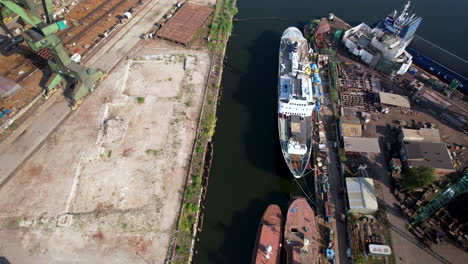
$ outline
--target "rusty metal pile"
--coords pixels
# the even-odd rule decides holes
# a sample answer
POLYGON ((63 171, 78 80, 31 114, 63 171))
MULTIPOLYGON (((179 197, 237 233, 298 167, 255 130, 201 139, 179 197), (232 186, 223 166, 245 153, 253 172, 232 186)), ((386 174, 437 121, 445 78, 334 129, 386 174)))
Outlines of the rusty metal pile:
POLYGON ((183 45, 188 45, 193 38, 196 34, 199 29, 205 22, 209 17, 213 11, 213 9, 207 6, 202 6, 190 3, 185 3, 165 25, 157 32, 156 36, 161 38, 179 43, 183 45))
POLYGON ((339 81, 339 89, 340 99, 343 107, 352 108, 367 111, 373 111, 376 109, 375 105, 376 101, 376 91, 374 91, 371 80, 371 76, 347 71, 340 68, 339 81))

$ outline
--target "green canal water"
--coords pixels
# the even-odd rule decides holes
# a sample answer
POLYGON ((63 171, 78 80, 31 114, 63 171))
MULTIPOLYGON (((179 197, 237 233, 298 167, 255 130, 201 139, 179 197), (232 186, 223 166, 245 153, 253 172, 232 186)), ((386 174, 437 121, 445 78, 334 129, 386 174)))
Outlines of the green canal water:
MULTIPOLYGON (((300 27, 312 17, 326 16, 331 11, 352 25, 362 22, 372 23, 384 17, 394 9, 400 10, 405 1, 359 0, 238 0, 238 19, 251 18, 255 19, 235 22, 233 33, 227 48, 226 63, 222 83, 223 92, 218 112, 218 120, 214 142, 214 156, 210 176, 207 197, 204 203, 203 231, 199 233, 194 260, 195 264, 218 263, 229 263, 238 264, 249 263, 260 217, 268 204, 275 203, 285 208, 291 193, 298 191, 297 185, 292 179, 281 155, 278 142, 275 110, 276 106, 275 98, 277 78, 277 55, 281 33, 289 26, 300 27), (279 19, 268 19, 264 17, 276 17, 279 19)), ((413 1, 416 14, 423 17, 423 21, 416 34, 464 58, 468 58, 468 50, 465 43, 468 39, 468 26, 467 20, 468 0, 419 0, 413 1)))

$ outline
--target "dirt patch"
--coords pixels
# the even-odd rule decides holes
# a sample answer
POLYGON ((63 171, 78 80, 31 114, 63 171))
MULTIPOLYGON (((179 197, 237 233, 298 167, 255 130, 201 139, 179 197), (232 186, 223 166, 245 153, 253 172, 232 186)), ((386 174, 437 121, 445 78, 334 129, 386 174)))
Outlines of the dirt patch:
POLYGON ((103 146, 104 147, 109 146, 109 145, 121 142, 125 136, 128 125, 123 118, 113 117, 103 121, 101 132, 100 136, 101 136, 99 144, 103 146))

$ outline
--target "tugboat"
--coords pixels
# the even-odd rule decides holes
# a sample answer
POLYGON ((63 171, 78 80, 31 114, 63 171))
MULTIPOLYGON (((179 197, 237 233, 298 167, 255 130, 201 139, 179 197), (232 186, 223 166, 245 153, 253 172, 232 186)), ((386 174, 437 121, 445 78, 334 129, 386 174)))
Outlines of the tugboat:
POLYGON ((290 27, 284 31, 280 42, 278 78, 278 124, 280 143, 284 158, 292 174, 297 178, 303 177, 306 173, 311 154, 313 125, 312 116, 315 109, 318 98, 321 94, 321 82, 316 64, 311 64, 309 60, 309 45, 298 28, 290 27))
POLYGON ((252 264, 279 264, 280 260, 281 244, 283 232, 283 225, 284 223, 282 213, 280 207, 277 205, 273 204, 268 206, 261 219, 259 226, 252 259, 252 264))
POLYGON ((319 250, 320 236, 315 219, 315 215, 313 210, 310 206, 305 198, 298 198, 293 200, 288 209, 284 237, 284 246, 286 250, 286 264, 314 264, 319 262, 319 250))

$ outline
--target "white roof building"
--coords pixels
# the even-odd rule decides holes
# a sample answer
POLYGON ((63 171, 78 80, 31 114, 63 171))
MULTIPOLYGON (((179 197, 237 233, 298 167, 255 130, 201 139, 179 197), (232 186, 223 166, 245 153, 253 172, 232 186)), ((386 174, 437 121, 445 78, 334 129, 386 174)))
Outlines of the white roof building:
POLYGON ((357 177, 346 177, 346 187, 348 196, 349 206, 349 213, 358 214, 374 214, 378 210, 378 206, 377 199, 375 193, 373 180, 369 178, 357 177))

